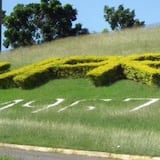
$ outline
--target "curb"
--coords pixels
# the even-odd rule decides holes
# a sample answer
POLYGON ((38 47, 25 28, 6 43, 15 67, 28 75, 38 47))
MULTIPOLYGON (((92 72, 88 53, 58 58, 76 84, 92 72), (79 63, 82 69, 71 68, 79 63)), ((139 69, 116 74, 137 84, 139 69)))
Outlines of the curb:
POLYGON ((57 148, 41 147, 25 145, 9 144, 4 143, 0 143, 0 147, 3 147, 15 149, 19 149, 29 151, 35 151, 49 153, 59 153, 69 155, 76 155, 83 156, 105 158, 110 158, 122 160, 160 160, 160 157, 156 157, 142 156, 134 155, 120 154, 116 154, 104 152, 85 151, 81 150, 64 149, 57 148))

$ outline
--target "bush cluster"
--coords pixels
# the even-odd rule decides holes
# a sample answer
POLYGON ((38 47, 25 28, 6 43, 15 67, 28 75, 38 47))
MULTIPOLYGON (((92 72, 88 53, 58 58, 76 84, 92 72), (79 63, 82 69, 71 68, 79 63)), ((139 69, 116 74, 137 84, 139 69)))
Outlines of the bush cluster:
POLYGON ((69 58, 65 58, 61 59, 57 58, 51 58, 31 65, 15 70, 5 73, 0 75, 0 88, 20 87, 26 89, 30 89, 36 87, 45 83, 52 79, 69 78, 83 78, 85 77, 87 72, 92 69, 103 64, 106 57, 100 57, 102 58, 94 57, 73 57, 69 58))
POLYGON ((89 72, 88 75, 94 83, 96 85, 107 85, 112 83, 116 80, 123 79, 128 79, 143 83, 149 85, 153 85, 160 86, 160 69, 159 71, 160 65, 160 61, 159 63, 160 58, 160 54, 144 54, 140 55, 134 55, 126 57, 121 57, 118 59, 112 59, 112 63, 106 64, 105 66, 101 66, 89 72))
MULTIPOLYGON (((96 86, 109 85, 118 80, 123 79, 128 79, 143 83, 149 85, 153 85, 160 86, 160 61, 159 63, 160 58, 160 54, 144 54, 140 55, 134 55, 126 57, 118 56, 114 56, 96 57, 92 56, 88 57, 81 57, 59 58, 51 58, 31 65, 15 70, 0 74, 0 88, 21 87, 19 88, 30 89, 36 87, 45 83, 52 79, 69 78, 90 78, 96 86)), ((1 69, 1 62, 0 67, 1 69)))
POLYGON ((102 66, 96 68, 88 72, 87 75, 93 82, 96 86, 108 85, 113 83, 115 81, 124 77, 123 74, 122 70, 121 65, 120 63, 115 61, 115 62, 112 63, 108 63, 102 66))
POLYGON ((0 62, 0 74, 5 72, 8 71, 11 65, 9 62, 0 62))
POLYGON ((160 71, 157 71, 159 70, 148 65, 142 64, 138 62, 128 62, 123 64, 123 69, 124 75, 125 75, 127 79, 135 80, 136 81, 141 82, 148 85, 155 85, 159 86, 160 84, 160 71))

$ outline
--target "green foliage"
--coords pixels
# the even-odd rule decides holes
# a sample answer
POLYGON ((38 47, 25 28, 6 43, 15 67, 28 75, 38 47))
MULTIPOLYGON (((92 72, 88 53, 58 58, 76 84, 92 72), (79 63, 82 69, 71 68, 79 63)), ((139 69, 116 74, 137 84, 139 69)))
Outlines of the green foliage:
POLYGON ((98 58, 97 60, 93 58, 78 58, 77 56, 77 59, 73 57, 74 58, 68 58, 61 60, 62 59, 55 61, 55 59, 49 59, 49 60, 39 63, 38 63, 33 66, 32 65, 24 72, 20 74, 19 74, 13 78, 14 83, 18 86, 24 89, 27 89, 34 88, 47 82, 50 80, 64 78, 85 78, 88 71, 102 64, 101 62, 99 63, 93 61, 98 61, 98 58), (86 61, 90 61, 90 63, 86 63, 86 61))
POLYGON ((152 86, 150 85, 155 85, 159 86, 160 84, 160 72, 158 70, 147 65, 141 64, 138 62, 131 62, 127 63, 128 62, 124 63, 123 68, 124 73, 127 79, 130 79, 136 81, 141 82, 143 83, 152 86))
POLYGON ((0 88, 6 89, 7 88, 15 87, 30 88, 31 88, 32 85, 32 89, 33 88, 47 81, 48 73, 49 68, 51 68, 57 60, 58 59, 47 60, 31 65, 5 73, 0 75, 0 88), (36 84, 36 85, 33 84, 37 83, 36 84), (46 75, 47 72, 47 77, 46 75))
POLYGON ((20 87, 26 89, 28 89, 36 87, 45 83, 52 79, 67 78, 71 77, 72 78, 78 78, 85 77, 87 72, 92 69, 102 64, 103 62, 103 58, 90 57, 86 58, 78 57, 70 57, 72 58, 67 58, 61 59, 51 58, 31 65, 5 73, 0 75, 0 88, 20 87))
POLYGON ((114 62, 113 63, 104 65, 94 69, 87 73, 87 75, 93 82, 96 86, 110 85, 111 84, 117 80, 124 78, 122 70, 120 63, 114 62))
POLYGON ((126 57, 118 56, 92 57, 94 56, 87 57, 83 57, 57 58, 51 58, 31 65, 15 70, 5 73, 0 75, 0 88, 21 87, 19 88, 29 89, 34 88, 47 82, 54 79, 69 78, 90 78, 96 86, 109 85, 118 80, 123 79, 128 79, 143 83, 149 85, 153 85, 160 86, 160 72, 159 70, 160 66, 159 57, 160 59, 160 54, 145 54, 141 55, 134 55, 126 57))
POLYGON ((33 44, 34 42, 33 37, 36 36, 32 34, 34 34, 36 30, 36 26, 34 24, 34 19, 32 18, 32 14, 34 18, 34 8, 38 7, 38 6, 34 4, 26 6, 22 4, 18 4, 14 9, 14 11, 9 15, 11 16, 6 16, 4 20, 4 26, 7 28, 5 32, 4 31, 4 35, 6 38, 4 42, 4 45, 7 49, 11 44, 11 47, 15 48, 21 46, 25 46, 33 44))
POLYGON ((14 77, 19 74, 24 72, 25 71, 23 67, 22 69, 14 70, 0 75, 0 88, 5 89, 15 87, 17 87, 13 80, 14 77))
POLYGON ((83 29, 81 24, 76 24, 75 27, 72 27, 72 22, 76 20, 77 12, 77 10, 73 8, 70 4, 67 4, 63 6, 62 5, 59 0, 51 0, 47 1, 41 0, 41 2, 39 3, 32 3, 27 5, 19 4, 15 6, 13 11, 10 15, 5 17, 4 20, 4 26, 7 28, 4 34, 5 38, 6 38, 4 41, 4 45, 7 49, 9 46, 16 48, 22 46, 26 46, 54 40, 58 38, 70 36, 74 36, 83 34, 87 34, 90 32, 86 29, 84 27, 83 29))
POLYGON ((92 80, 95 85, 107 85, 112 83, 116 80, 118 80, 124 78, 132 80, 146 84, 152 86, 152 85, 159 86, 160 86, 160 72, 159 70, 160 64, 158 60, 159 60, 160 54, 144 54, 142 55, 135 55, 127 57, 127 58, 114 59, 113 58, 111 62, 106 62, 109 63, 105 65, 90 71, 89 73, 88 71, 88 77, 92 80))
POLYGON ((123 5, 119 5, 117 10, 116 11, 115 7, 111 7, 107 6, 104 7, 104 13, 105 13, 104 17, 107 22, 108 22, 111 27, 112 30, 119 30, 127 28, 137 27, 144 26, 145 21, 140 21, 137 19, 135 19, 135 12, 133 9, 131 12, 129 8, 125 9, 123 5))
POLYGON ((12 79, 13 79, 14 73, 13 75, 11 74, 6 74, 4 75, 0 75, 0 88, 4 89, 13 88, 11 87, 16 87, 15 84, 12 79))
POLYGON ((4 156, 2 157, 0 157, 0 160, 17 160, 15 159, 10 157, 4 156))
POLYGON ((109 30, 106 28, 102 30, 102 33, 109 33, 109 30))
POLYGON ((6 62, 0 62, 0 74, 5 72, 8 71, 11 65, 10 63, 6 62))
POLYGON ((46 65, 42 67, 33 68, 27 72, 20 74, 19 75, 14 77, 13 80, 15 84, 19 87, 23 88, 24 89, 29 89, 34 88, 45 83, 46 82, 52 77, 53 80, 54 76, 51 72, 50 70, 51 66, 47 65, 46 65))
POLYGON ((86 73, 90 70, 98 66, 96 65, 98 64, 94 64, 95 63, 91 64, 85 64, 69 65, 63 65, 53 68, 54 73, 55 71, 56 78, 84 78, 86 77, 86 73))

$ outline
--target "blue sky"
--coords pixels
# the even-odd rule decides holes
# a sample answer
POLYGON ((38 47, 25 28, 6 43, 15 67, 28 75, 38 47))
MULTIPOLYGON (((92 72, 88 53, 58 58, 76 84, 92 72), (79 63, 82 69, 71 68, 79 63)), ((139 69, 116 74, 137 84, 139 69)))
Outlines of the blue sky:
MULTIPOLYGON (((142 21, 145 21, 145 24, 150 26, 160 24, 160 13, 159 9, 160 5, 160 0, 110 0, 60 0, 60 1, 63 5, 67 3, 72 4, 73 7, 77 9, 78 12, 77 19, 76 23, 82 23, 84 28, 88 28, 91 33, 94 32, 100 32, 105 28, 110 29, 109 25, 105 22, 103 9, 105 5, 117 7, 121 4, 123 4, 125 8, 130 8, 131 10, 134 9, 136 14, 136 18, 137 18, 142 21)), ((25 4, 34 3, 38 3, 41 1, 39 0, 2 0, 3 2, 3 10, 7 11, 7 14, 10 14, 16 4, 20 3, 25 4)), ((3 46, 2 49, 3 51, 7 51, 6 50, 3 46)), ((4 38, 3 36, 2 39, 4 38)))
MULTIPOLYGON (((83 28, 84 27, 88 28, 90 32, 101 32, 104 28, 108 28, 109 30, 109 27, 105 21, 103 15, 104 15, 103 10, 104 6, 106 5, 113 6, 117 7, 118 5, 123 4, 125 8, 127 8, 134 9, 136 14, 136 18, 140 19, 141 21, 144 20, 147 26, 148 25, 152 25, 159 24, 160 22, 160 13, 159 9, 160 5, 160 0, 134 0, 60 0, 61 3, 64 4, 68 3, 74 5, 72 6, 78 10, 77 23, 79 22, 83 24, 83 28)), ((40 2, 40 0, 2 0, 3 2, 3 9, 7 11, 7 15, 8 14, 12 11, 14 6, 19 3, 27 4, 30 3, 40 2)))

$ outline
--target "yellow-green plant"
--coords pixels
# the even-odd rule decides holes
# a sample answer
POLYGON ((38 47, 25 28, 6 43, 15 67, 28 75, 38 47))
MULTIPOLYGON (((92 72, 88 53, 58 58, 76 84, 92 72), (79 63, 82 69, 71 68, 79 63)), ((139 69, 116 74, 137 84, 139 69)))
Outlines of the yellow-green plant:
POLYGON ((134 55, 126 57, 120 56, 107 56, 103 57, 89 56, 85 57, 85 56, 74 57, 64 58, 52 58, 39 62, 33 64, 25 67, 8 72, 0 75, 0 88, 18 87, 25 88, 33 88, 38 86, 52 79, 67 78, 84 78, 89 77, 93 82, 96 86, 107 85, 111 84, 115 81, 121 79, 129 79, 147 84, 148 85, 155 85, 160 86, 160 73, 159 69, 160 65, 160 54, 156 54, 148 54, 134 55))
POLYGON ((11 65, 9 62, 0 62, 0 73, 4 73, 4 72, 8 71, 11 65))

